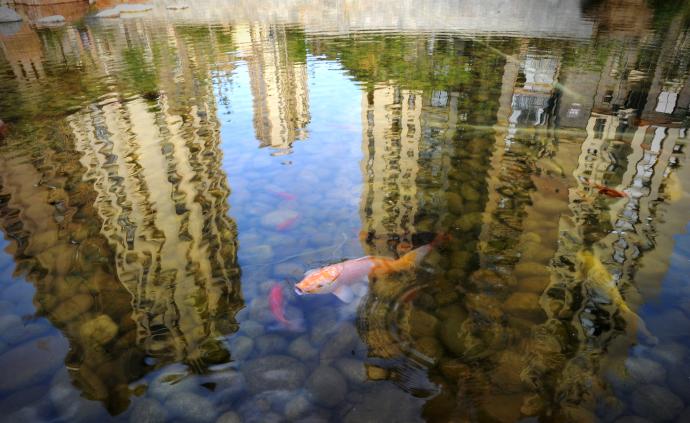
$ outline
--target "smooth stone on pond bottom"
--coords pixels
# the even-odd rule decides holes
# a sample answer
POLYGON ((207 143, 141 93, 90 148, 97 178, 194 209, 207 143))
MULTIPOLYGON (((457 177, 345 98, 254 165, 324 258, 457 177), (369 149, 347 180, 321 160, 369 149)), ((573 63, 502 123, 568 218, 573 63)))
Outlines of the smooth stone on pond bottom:
POLYGON ((530 317, 542 314, 543 310, 539 307, 539 296, 533 293, 525 292, 515 292, 506 299, 503 304, 505 311, 513 315, 525 317, 530 317))
POLYGON ((9 301, 13 303, 18 303, 29 300, 30 301, 34 297, 36 290, 34 286, 26 282, 15 282, 4 290, 2 293, 3 300, 9 301))
POLYGON ((683 401, 669 390, 663 387, 656 385, 642 385, 635 390, 632 395, 631 406, 634 412, 639 415, 653 420, 668 421, 672 420, 684 409, 683 401))
POLYGON ((265 331, 264 326, 260 323, 252 320, 248 320, 240 323, 240 329, 239 331, 243 333, 252 338, 262 335, 265 331))
POLYGON ((88 294, 77 294, 58 305, 50 314, 54 320, 60 323, 66 323, 75 318, 83 314, 91 308, 93 304, 93 297, 88 294))
POLYGON ((544 265, 540 263, 534 262, 519 262, 514 269, 514 273, 522 277, 527 276, 537 276, 544 275, 548 274, 548 268, 544 265))
POLYGON ((197 394, 186 392, 180 392, 170 395, 165 403, 165 407, 174 415, 181 418, 186 421, 203 422, 213 422, 216 417, 215 408, 209 400, 197 394))
POLYGON ((242 421, 239 415, 236 413, 232 411, 228 411, 220 416, 216 421, 216 423, 241 423, 242 421))
POLYGON ((610 396, 606 397, 600 396, 597 400, 596 414, 601 417, 602 420, 606 422, 610 422, 621 415, 626 409, 626 406, 624 402, 614 396, 610 396))
POLYGON ((104 408, 100 402, 86 400, 81 395, 81 391, 74 386, 66 369, 61 369, 53 379, 49 395, 50 399, 58 413, 59 417, 64 421, 75 422, 87 422, 104 421, 106 413, 104 408))
POLYGON ((419 338, 417 337, 435 336, 438 324, 438 319, 434 316, 426 312, 415 307, 408 309, 403 319, 402 326, 402 330, 409 333, 412 337, 419 338))
POLYGON ((451 317, 442 322, 440 332, 442 342, 449 350, 458 355, 462 355, 465 350, 465 343, 464 334, 462 329, 462 325, 465 319, 458 317, 451 317))
POLYGON ((331 407, 336 405, 343 401, 347 392, 347 385, 345 380, 341 374, 336 370, 330 367, 322 366, 314 370, 306 383, 306 389, 310 400, 316 404, 331 407))
POLYGON ((108 315, 103 314, 86 322, 80 328, 80 335, 85 342, 92 342, 102 346, 114 338, 118 331, 118 327, 108 315))
POLYGON ((69 345, 67 341, 60 336, 47 336, 38 338, 9 350, 0 356, 0 391, 13 391, 23 387, 32 385, 44 379, 63 363, 64 357, 69 345))
POLYGON ((625 360, 625 367, 628 377, 632 379, 636 383, 643 383, 647 384, 654 383, 662 383, 664 380, 666 375, 666 371, 663 366, 656 362, 645 358, 634 357, 630 357, 625 360))
POLYGON ((284 415, 291 421, 296 419, 304 415, 310 411, 314 408, 313 404, 308 400, 306 395, 300 394, 287 403, 284 408, 284 415))
POLYGON ((0 334, 4 339, 4 334, 8 331, 13 329, 17 327, 23 327, 23 323, 20 317, 16 315, 9 314, 9 315, 0 316, 0 334))
POLYGON ((304 335, 299 337, 294 340, 289 344, 288 349, 289 354, 301 360, 308 360, 317 356, 319 351, 310 344, 308 335, 304 335))
POLYGON ((333 365, 347 380, 350 384, 361 384, 367 380, 366 369, 365 371, 364 363, 360 360, 349 358, 340 358, 333 363, 333 365))
POLYGON ((254 341, 250 338, 246 336, 234 336, 228 341, 231 357, 232 359, 237 360, 243 360, 247 358, 251 353, 254 347, 254 341))
POLYGON ((246 387, 246 381, 244 375, 239 371, 232 369, 229 369, 217 372, 203 378, 203 383, 215 383, 215 388, 214 392, 211 396, 213 401, 218 404, 228 404, 240 396, 244 391, 246 387))
POLYGON ((686 337, 690 334, 690 321, 681 310, 672 309, 662 312, 664 313, 647 318, 645 323, 648 328, 654 335, 663 339, 673 338, 676 339, 686 337))
POLYGON ((302 363, 292 357, 279 355, 273 355, 259 358, 246 363, 241 370, 247 381, 247 387, 250 392, 255 393, 271 390, 290 390, 299 388, 305 380, 306 374, 306 368, 302 363))
POLYGON ((433 361, 440 359, 443 355, 444 349, 440 342, 434 337, 423 337, 416 340, 414 347, 417 351, 424 355, 433 361))
POLYGON ((168 413, 164 407, 156 400, 145 398, 143 398, 138 400, 132 408, 132 411, 129 417, 129 421, 132 423, 162 423, 166 421, 168 413))
POLYGON ((288 391, 267 391, 258 395, 244 399, 238 404, 236 410, 244 423, 262 423, 281 422, 285 421, 283 417, 272 411, 280 409, 282 400, 276 398, 284 397, 283 393, 288 391))
POLYGON ((320 356, 322 360, 331 360, 341 356, 350 355, 353 350, 356 349, 360 339, 356 328, 352 324, 346 323, 342 323, 330 339, 326 342, 321 351, 320 356))
POLYGON ((690 354, 690 350, 681 344, 672 342, 664 342, 653 347, 644 353, 648 354, 651 357, 668 365, 675 366, 684 362, 690 354))
POLYGON ((449 210, 453 213, 457 215, 461 214, 463 211, 463 201, 462 197, 458 194, 453 192, 446 193, 446 198, 449 210))
POLYGON ((33 339, 34 338, 47 332, 50 328, 47 324, 41 322, 37 323, 31 323, 21 327, 16 327, 12 330, 4 331, 2 338, 10 344, 16 344, 33 339))
POLYGON ((479 192, 472 187, 468 184, 463 184, 460 189, 460 193, 465 200, 474 202, 479 200, 480 196, 479 192))
POLYGON ((13 412, 30 405, 34 406, 47 398, 49 387, 47 384, 40 384, 16 391, 0 400, 0 410, 2 410, 3 415, 6 419, 7 414, 13 412))
POLYGON ((684 400, 685 402, 690 404, 690 367, 686 365, 687 366, 677 366, 670 368, 668 373, 667 384, 670 389, 684 400))
POLYGON ((256 338, 255 343, 255 347, 258 351, 260 355, 264 355, 273 354, 284 351, 287 347, 287 342, 282 336, 273 334, 267 334, 256 338))
POLYGON ((369 423, 392 422, 422 422, 420 415, 420 409, 426 399, 415 398, 408 394, 390 385, 379 386, 364 396, 362 401, 353 405, 346 413, 343 418, 344 423, 369 423))
POLYGON ((301 277, 305 272, 304 267, 299 264, 295 262, 286 262, 284 263, 280 263, 274 266, 273 270, 273 274, 277 277, 301 277))

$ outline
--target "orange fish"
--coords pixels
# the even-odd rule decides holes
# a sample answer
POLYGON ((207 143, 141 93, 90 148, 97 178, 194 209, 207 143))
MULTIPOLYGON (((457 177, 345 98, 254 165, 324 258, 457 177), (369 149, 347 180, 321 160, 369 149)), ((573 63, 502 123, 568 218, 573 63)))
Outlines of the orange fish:
POLYGON ((604 186, 600 185, 596 185, 595 188, 597 188, 599 194, 605 195, 612 198, 619 198, 628 197, 628 194, 624 192, 620 191, 604 186))
POLYGON ((629 195, 625 192, 616 190, 603 185, 595 184, 594 186, 601 195, 604 195, 608 197, 615 198, 621 198, 626 197, 629 195))
POLYGON ((284 311, 284 299, 283 294, 282 287, 279 283, 275 283, 272 287, 269 293, 269 304, 271 312, 278 322, 288 328, 292 328, 292 323, 285 318, 284 311))
POLYGON ((590 180, 585 180, 587 184, 588 184, 597 190, 599 194, 607 196, 613 198, 621 198, 628 197, 628 193, 614 189, 594 182, 590 180))
POLYGON ((289 229, 293 227, 297 220, 298 220, 299 216, 294 216, 296 217, 289 218, 275 226, 278 231, 284 231, 289 229))
POLYGON ((419 265, 431 250, 440 242, 448 238, 444 236, 437 236, 435 240, 430 243, 414 249, 398 259, 394 259, 386 257, 367 256, 338 263, 313 270, 308 271, 305 276, 295 287, 295 292, 300 295, 307 294, 321 294, 332 293, 342 301, 350 304, 356 295, 353 286, 372 276, 379 276, 409 270, 419 265))

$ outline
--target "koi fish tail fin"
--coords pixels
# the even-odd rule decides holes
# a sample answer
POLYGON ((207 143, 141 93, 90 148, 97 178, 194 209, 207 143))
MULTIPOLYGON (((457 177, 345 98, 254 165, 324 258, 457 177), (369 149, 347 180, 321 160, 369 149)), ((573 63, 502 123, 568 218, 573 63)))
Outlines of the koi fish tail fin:
POLYGON ((429 253, 433 249, 433 245, 431 243, 429 244, 423 245, 407 253, 395 261, 394 266, 398 266, 402 270, 407 270, 419 266, 424 259, 429 253))
POLYGON ((450 235, 444 232, 440 233, 428 244, 423 245, 407 253, 394 262, 402 269, 400 270, 407 270, 419 266, 426 256, 434 249, 444 244, 452 239, 450 235))

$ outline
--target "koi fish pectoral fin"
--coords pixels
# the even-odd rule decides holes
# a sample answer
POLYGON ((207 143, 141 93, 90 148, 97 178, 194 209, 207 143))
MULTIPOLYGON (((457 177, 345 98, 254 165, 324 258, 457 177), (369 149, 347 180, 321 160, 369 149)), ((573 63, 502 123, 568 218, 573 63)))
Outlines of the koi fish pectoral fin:
POLYGON ((353 290, 349 287, 342 284, 341 286, 334 290, 333 294, 340 299, 343 303, 350 303, 355 299, 355 294, 353 290))

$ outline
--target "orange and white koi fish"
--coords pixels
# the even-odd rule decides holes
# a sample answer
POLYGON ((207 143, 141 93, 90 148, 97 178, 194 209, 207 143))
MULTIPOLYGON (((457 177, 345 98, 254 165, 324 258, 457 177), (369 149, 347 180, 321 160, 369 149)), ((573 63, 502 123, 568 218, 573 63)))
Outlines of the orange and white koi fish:
POLYGON ((304 277, 295 287, 295 292, 300 295, 307 294, 323 294, 332 293, 342 301, 348 303, 352 302, 356 295, 353 285, 357 284, 370 276, 378 276, 410 270, 419 265, 432 249, 448 237, 439 235, 430 243, 419 247, 407 253, 398 259, 394 259, 386 257, 367 256, 349 260, 306 272, 304 277))

